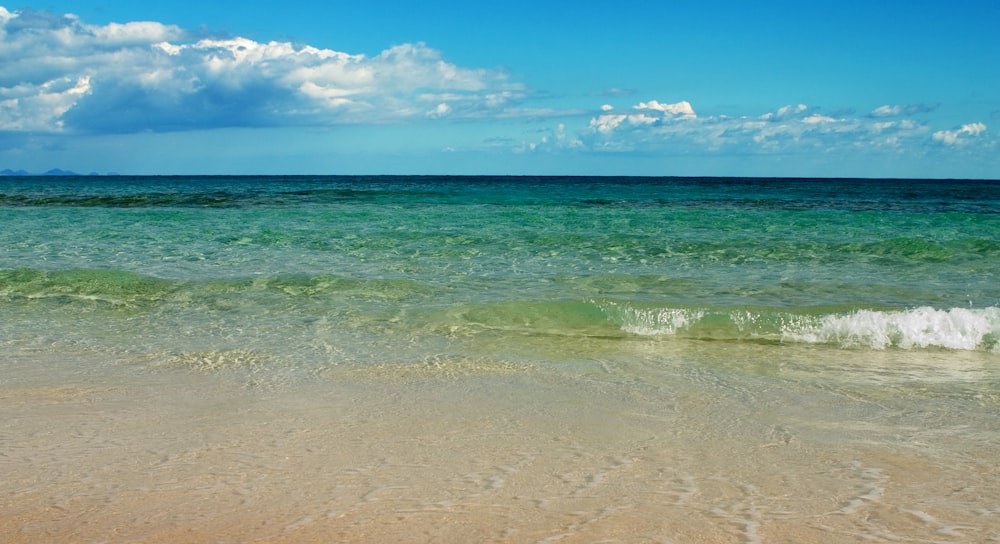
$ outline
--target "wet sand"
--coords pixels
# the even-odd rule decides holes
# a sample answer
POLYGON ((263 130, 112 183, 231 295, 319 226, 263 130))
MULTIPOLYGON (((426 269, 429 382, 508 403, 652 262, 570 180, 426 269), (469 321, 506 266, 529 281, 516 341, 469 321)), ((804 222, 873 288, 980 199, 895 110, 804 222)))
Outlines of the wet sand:
POLYGON ((4 476, 0 485, 0 540, 7 542, 732 542, 986 542, 1000 540, 1000 473, 996 463, 997 436, 988 428, 988 413, 970 414, 961 426, 945 411, 934 417, 936 398, 900 403, 854 388, 802 388, 776 379, 703 370, 620 368, 604 363, 566 371, 508 364, 474 364, 466 360, 330 369, 291 381, 265 379, 244 369, 203 370, 172 366, 95 375, 75 371, 59 378, 30 372, 30 357, 13 364, 23 377, 0 388, 0 447, 4 476))

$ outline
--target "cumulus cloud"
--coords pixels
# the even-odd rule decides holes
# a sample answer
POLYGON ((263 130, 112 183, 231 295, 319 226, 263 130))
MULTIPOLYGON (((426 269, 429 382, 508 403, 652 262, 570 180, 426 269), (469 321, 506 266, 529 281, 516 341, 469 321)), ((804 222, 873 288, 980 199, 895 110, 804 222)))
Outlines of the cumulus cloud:
POLYGON ((802 116, 808 111, 808 107, 804 104, 800 104, 796 105, 786 105, 773 112, 769 112, 761 116, 762 120, 773 122, 780 122, 802 116))
POLYGON ((601 107, 603 114, 591 119, 589 129, 598 133, 609 134, 617 130, 639 127, 665 124, 678 120, 693 119, 697 117, 690 103, 686 101, 663 104, 655 100, 647 102, 642 102, 632 107, 632 111, 628 113, 613 113, 614 107, 606 104, 601 107))
POLYGON ((318 125, 339 123, 386 122, 425 118, 470 117, 502 113, 518 104, 526 90, 501 71, 462 67, 445 61, 440 52, 421 43, 398 45, 372 57, 282 42, 263 43, 244 38, 198 38, 180 28, 153 22, 112 23, 104 26, 90 25, 73 16, 26 10, 12 12, 0 7, 0 125, 4 131, 78 131, 111 132, 154 131, 243 126, 318 125))
POLYGON ((964 145, 986 133, 987 128, 984 123, 976 123, 966 124, 955 130, 943 130, 934 132, 933 139, 946 145, 964 145))
POLYGON ((43 131, 63 128, 62 116, 82 97, 91 91, 89 76, 82 76, 75 80, 65 77, 51 80, 39 85, 21 84, 0 90, 0 130, 29 131, 43 131))
POLYGON ((634 109, 656 112, 659 112, 664 115, 685 118, 693 118, 697 117, 690 103, 686 101, 670 104, 662 104, 655 100, 647 102, 642 102, 635 106, 634 109))

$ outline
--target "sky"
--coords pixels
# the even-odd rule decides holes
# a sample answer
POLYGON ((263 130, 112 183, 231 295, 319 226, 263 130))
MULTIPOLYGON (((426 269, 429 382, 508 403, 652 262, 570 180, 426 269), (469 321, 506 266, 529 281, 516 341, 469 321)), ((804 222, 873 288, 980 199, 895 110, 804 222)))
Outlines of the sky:
POLYGON ((38 173, 57 168, 83 173, 160 174, 429 174, 852 177, 1000 179, 1000 0, 768 1, 737 0, 580 2, 336 1, 261 2, 80 0, 6 4, 0 0, 0 168, 38 173))

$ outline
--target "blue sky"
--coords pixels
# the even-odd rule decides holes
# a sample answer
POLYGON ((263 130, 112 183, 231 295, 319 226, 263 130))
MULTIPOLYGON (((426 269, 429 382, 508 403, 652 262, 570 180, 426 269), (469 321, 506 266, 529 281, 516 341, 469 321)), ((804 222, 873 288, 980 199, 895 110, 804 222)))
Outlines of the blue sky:
POLYGON ((651 2, 378 2, 229 3, 205 1, 40 0, 0 7, 0 168, 40 172, 55 167, 77 171, 141 174, 521 174, 813 176, 1000 178, 1000 1, 971 1, 651 2))

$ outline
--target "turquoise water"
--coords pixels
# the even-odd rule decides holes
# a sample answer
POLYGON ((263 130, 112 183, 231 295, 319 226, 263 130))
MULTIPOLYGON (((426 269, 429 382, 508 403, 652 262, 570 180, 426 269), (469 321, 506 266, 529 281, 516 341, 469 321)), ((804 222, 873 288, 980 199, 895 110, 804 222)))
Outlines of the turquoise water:
POLYGON ((1 185, 0 292, 6 341, 71 342, 118 350, 171 350, 177 342, 252 346, 298 365, 339 364, 309 354, 331 336, 346 342, 344 360, 380 359, 368 346, 386 336, 411 338, 429 356, 458 338, 521 337, 681 338, 738 342, 813 343, 856 349, 951 349, 995 352, 1000 338, 1000 196, 997 183, 947 181, 570 178, 151 178, 9 179, 1 185), (43 322, 52 336, 36 333, 43 322), (201 321, 201 330, 183 332, 201 321))
POLYGON ((10 519, 0 517, 0 534, 6 541, 100 541, 113 531, 125 541, 276 541, 727 542, 984 541, 1000 538, 1000 473, 995 461, 1000 439, 1000 181, 466 177, 83 177, 0 179, 0 410, 0 453, 15 476, 0 484, 10 519))

